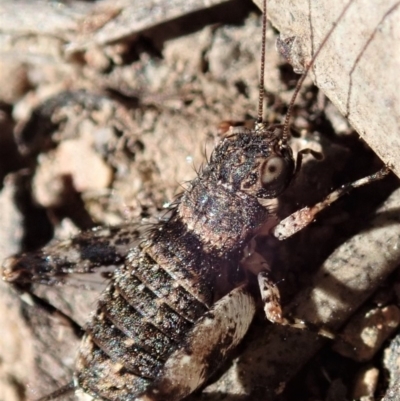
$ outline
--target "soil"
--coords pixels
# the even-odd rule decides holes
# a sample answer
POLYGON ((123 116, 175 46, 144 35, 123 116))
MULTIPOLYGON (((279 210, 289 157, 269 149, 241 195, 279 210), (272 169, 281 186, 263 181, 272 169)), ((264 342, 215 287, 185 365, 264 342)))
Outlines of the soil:
MULTIPOLYGON (((101 225, 153 223, 207 159, 228 122, 251 122, 257 115, 261 19, 257 8, 250 4, 234 2, 224 4, 218 20, 203 13, 192 13, 106 46, 87 49, 60 63, 35 63, 17 60, 0 69, 2 88, 0 95, 0 204, 2 217, 0 223, 0 260, 14 253, 39 249, 50 241, 66 239, 82 230, 101 225)), ((70 381, 79 340, 71 328, 56 316, 48 316, 23 302, 5 283, 0 283, 0 324, 2 335, 0 342, 0 401, 22 401, 35 399, 54 390, 70 381)), ((285 216, 302 207, 319 201, 334 188, 378 170, 381 163, 323 94, 307 79, 296 102, 292 118, 294 151, 308 147, 324 154, 324 160, 318 161, 310 156, 306 158, 300 174, 279 201, 279 216, 285 216)), ((300 289, 307 287, 321 263, 341 244, 364 229, 371 220, 375 210, 397 186, 396 178, 390 177, 384 181, 356 191, 330 208, 308 229, 283 244, 274 243, 268 251, 279 268, 275 276, 282 282, 283 301, 288 304, 300 289)), ((282 386, 287 389, 279 396, 279 400, 351 399, 358 379, 369 363, 381 369, 379 349, 365 363, 339 355, 326 346, 307 364, 302 361, 296 369, 301 372, 287 385, 286 380, 295 376, 282 371, 282 386)), ((282 122, 298 78, 289 65, 275 50, 276 32, 269 26, 266 39, 265 119, 271 123, 282 122)), ((83 325, 87 314, 92 310, 98 293, 78 288, 37 289, 41 295, 72 315, 83 325)), ((229 382, 233 394, 223 394, 220 389, 228 386, 224 373, 230 369, 231 359, 211 381, 226 380, 215 393, 210 390, 194 395, 194 399, 248 400, 244 394, 250 394, 253 400, 271 397, 255 379, 236 392, 237 383, 229 382)), ((373 307, 397 303, 397 276, 392 276, 384 301, 372 303, 373 307)), ((251 332, 234 357, 239 358, 242 351, 255 335, 262 335, 266 325, 261 314, 255 322, 251 332)), ((387 383, 382 375, 373 389, 383 392, 387 383)))

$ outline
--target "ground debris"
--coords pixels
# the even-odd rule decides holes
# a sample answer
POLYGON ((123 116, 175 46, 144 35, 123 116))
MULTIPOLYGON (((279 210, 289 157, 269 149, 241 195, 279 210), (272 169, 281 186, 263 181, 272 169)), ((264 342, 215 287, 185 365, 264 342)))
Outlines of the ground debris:
MULTIPOLYGON (((34 3, 43 5, 43 29, 52 23, 50 31, 28 37, 20 34, 24 24, 12 29, 22 38, 12 47, 2 47, 10 58, 19 55, 20 62, 15 79, 2 97, 0 107, 14 130, 13 150, 21 160, 17 165, 0 157, 0 173, 18 172, 26 178, 10 186, 10 180, 3 183, 1 198, 11 202, 10 192, 24 188, 30 196, 25 204, 35 203, 41 218, 29 223, 26 215, 33 215, 31 208, 20 211, 12 205, 13 211, 2 222, 12 221, 12 226, 1 225, 1 238, 9 238, 15 233, 26 233, 34 227, 49 227, 48 232, 38 235, 38 243, 29 246, 17 236, 16 243, 4 242, 3 255, 42 246, 68 221, 72 227, 89 228, 95 225, 113 225, 154 216, 179 192, 179 184, 193 178, 218 138, 217 127, 222 120, 247 120, 256 114, 260 37, 260 21, 237 1, 228 2, 223 10, 233 10, 227 20, 201 14, 195 24, 190 10, 180 11, 183 19, 167 22, 178 14, 150 21, 135 33, 129 19, 119 20, 134 13, 122 11, 124 2, 113 1, 105 16, 98 14, 78 30, 69 17, 81 19, 94 4, 84 3, 71 14, 60 14, 54 21, 46 9, 52 2, 34 3), (92 109, 77 102, 56 109, 46 117, 51 127, 44 145, 37 130, 29 130, 33 143, 20 135, 32 120, 32 111, 42 109, 46 102, 64 95, 96 97, 100 106, 92 109), (87 152, 73 155, 81 163, 77 168, 71 157, 59 156, 65 146, 87 152), (100 176, 80 178, 93 168, 100 176), (94 158, 101 164, 99 168, 88 162, 94 158), (22 39, 34 41, 23 46, 22 39), (59 33, 64 29, 71 37, 59 33), (51 29, 59 27, 56 36, 51 29), (112 26, 116 36, 109 33, 112 26)), ((373 220, 374 210, 393 190, 397 183, 388 181, 345 198, 306 230, 283 244, 272 241, 258 244, 275 260, 287 310, 317 325, 321 323, 336 331, 396 266, 398 255, 398 196, 396 191, 378 212, 377 220, 373 220)), ((192 396, 193 400, 263 400, 281 393, 282 400, 298 400, 299 388, 307 401, 315 396, 310 382, 290 382, 297 372, 312 372, 322 400, 330 387, 332 393, 351 388, 343 372, 334 377, 335 386, 326 385, 321 373, 328 362, 320 361, 310 371, 306 363, 325 342, 312 333, 271 326, 260 315, 230 365, 224 367, 203 392, 192 396)), ((336 136, 335 127, 342 126, 331 109, 326 117, 321 94, 306 84, 295 110, 293 143, 296 150, 311 146, 325 155, 321 163, 309 156, 295 183, 280 199, 279 214, 284 217, 301 207, 318 201, 333 188, 377 170, 380 163, 347 126, 336 136)), ((0 293, 7 298, 1 327, 14 338, 4 337, 0 374, 5 385, 18 401, 45 394, 70 380, 77 340, 70 329, 57 319, 48 319, 25 305, 1 283, 0 293), (12 359, 16 349, 24 350, 22 356, 12 359)), ((280 122, 297 77, 274 51, 268 49, 266 87, 267 121, 280 122)), ((51 290, 46 297, 66 311, 83 313, 92 309, 97 296, 75 288, 65 288, 56 293, 51 290)), ((12 31, 11 18, 5 13, 0 16, 1 35, 12 31)), ((276 34, 271 28, 267 33, 268 48, 273 49, 276 34)), ((4 1, 5 10, 12 10, 14 2, 4 1)), ((343 358, 343 367, 352 364, 343 358)), ((38 128, 46 128, 42 119, 38 128)))

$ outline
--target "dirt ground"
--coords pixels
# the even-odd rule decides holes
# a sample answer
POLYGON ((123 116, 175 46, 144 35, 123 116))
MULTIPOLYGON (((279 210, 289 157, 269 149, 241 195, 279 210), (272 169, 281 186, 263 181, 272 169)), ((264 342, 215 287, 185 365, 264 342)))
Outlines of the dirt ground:
MULTIPOLYGON (((221 135, 221 122, 252 121, 257 113, 261 20, 258 10, 249 2, 232 1, 207 11, 188 14, 114 43, 79 51, 60 61, 5 58, 0 64, 0 213, 0 260, 14 253, 38 249, 54 239, 59 240, 99 225, 154 223, 162 210, 182 189, 181 185, 194 178, 221 135)), ((398 387, 396 361, 397 338, 386 344, 386 364, 384 369, 381 344, 392 335, 400 321, 398 308, 397 240, 386 240, 394 254, 382 246, 381 250, 390 265, 365 284, 352 288, 352 293, 358 293, 357 301, 346 307, 346 318, 332 312, 324 322, 335 331, 368 299, 360 316, 379 316, 358 330, 380 326, 368 351, 362 352, 361 336, 354 333, 356 352, 339 351, 312 334, 305 340, 283 328, 274 336, 291 345, 282 350, 282 358, 267 368, 253 355, 270 353, 267 344, 254 345, 259 338, 270 336, 271 326, 259 315, 244 342, 206 388, 192 396, 196 400, 309 400, 380 399, 388 389, 398 387)), ((0 287, 0 401, 18 401, 33 400, 56 389, 71 380, 79 340, 70 328, 57 318, 29 306, 1 282, 0 287)), ((294 151, 309 147, 324 154, 323 162, 307 157, 299 176, 279 201, 279 215, 285 216, 302 207, 319 201, 334 188, 378 170, 381 163, 319 90, 307 79, 295 106, 292 121, 294 151)), ((383 181, 356 191, 334 205, 308 228, 284 243, 273 242, 267 252, 272 253, 285 304, 289 304, 298 293, 308 288, 333 252, 359 235, 363 238, 374 232, 375 210, 392 194, 382 212, 389 219, 376 225, 398 228, 397 214, 387 212, 398 209, 397 178, 389 177, 383 181)), ((269 27, 267 33, 267 54, 265 87, 266 121, 273 123, 282 121, 298 77, 275 50, 277 32, 269 27)), ((95 304, 97 293, 80 288, 34 289, 82 325, 95 304)), ((360 252, 359 267, 378 263, 369 255, 372 245, 368 242, 360 252)), ((337 255, 333 263, 351 263, 337 255)))

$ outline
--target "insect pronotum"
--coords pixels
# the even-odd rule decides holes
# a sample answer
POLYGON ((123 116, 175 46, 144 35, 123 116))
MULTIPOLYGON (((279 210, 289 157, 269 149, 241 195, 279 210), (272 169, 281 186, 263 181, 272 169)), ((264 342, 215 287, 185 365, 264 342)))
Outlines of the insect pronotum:
MULTIPOLYGON (((259 112, 255 130, 233 126, 215 149, 208 164, 199 172, 198 178, 190 182, 176 204, 170 208, 168 217, 143 236, 138 247, 120 250, 131 240, 126 238, 134 230, 124 227, 111 236, 112 229, 101 229, 76 237, 75 243, 66 244, 65 254, 60 246, 52 246, 52 254, 47 254, 48 248, 39 253, 16 256, 5 263, 3 273, 5 279, 23 291, 32 280, 50 283, 61 279, 64 274, 73 269, 72 262, 80 259, 88 263, 88 272, 97 266, 96 255, 83 254, 97 241, 97 249, 103 238, 113 238, 113 243, 104 244, 102 264, 119 264, 108 287, 99 300, 95 313, 86 326, 73 381, 67 388, 80 389, 92 396, 112 400, 178 400, 190 394, 205 382, 229 353, 241 342, 252 320, 256 307, 257 294, 255 276, 258 280, 265 312, 269 320, 278 323, 288 323, 282 314, 278 291, 267 262, 255 249, 254 237, 261 233, 270 233, 281 239, 287 238, 311 222, 317 213, 349 190, 387 175, 387 169, 344 187, 313 207, 303 209, 278 225, 272 209, 261 205, 257 199, 274 199, 287 188, 295 173, 295 162, 288 144, 291 109, 304 79, 299 80, 283 125, 267 126, 263 119, 263 77, 265 49, 263 45, 261 68, 259 112), (220 276, 228 281, 220 283, 220 276), (244 270, 255 275, 243 274, 244 270), (238 269, 239 264, 245 269, 238 269)), ((55 393, 41 400, 54 399, 55 393)), ((299 155, 296 166, 302 162, 299 155)), ((323 45, 315 53, 315 59, 323 45)), ((346 12, 348 5, 338 19, 346 12)), ((263 34, 265 38, 265 17, 263 34)))

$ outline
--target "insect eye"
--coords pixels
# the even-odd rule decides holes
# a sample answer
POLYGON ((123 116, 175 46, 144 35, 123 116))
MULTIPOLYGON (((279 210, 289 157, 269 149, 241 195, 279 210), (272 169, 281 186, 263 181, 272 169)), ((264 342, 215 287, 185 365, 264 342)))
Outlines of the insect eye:
POLYGON ((281 175, 284 170, 286 165, 283 158, 279 157, 273 157, 266 161, 262 167, 261 174, 261 181, 263 186, 267 185, 276 180, 281 175))

